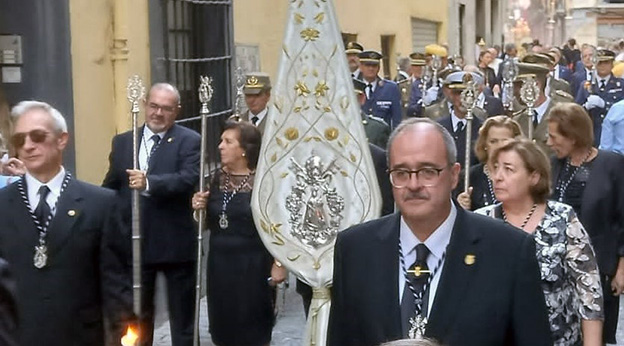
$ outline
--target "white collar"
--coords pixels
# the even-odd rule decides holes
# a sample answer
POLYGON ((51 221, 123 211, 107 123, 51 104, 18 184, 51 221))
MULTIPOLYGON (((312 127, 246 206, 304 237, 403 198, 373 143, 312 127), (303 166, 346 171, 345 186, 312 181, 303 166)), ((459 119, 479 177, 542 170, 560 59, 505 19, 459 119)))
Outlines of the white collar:
POLYGON ((268 111, 268 107, 265 107, 262 111, 257 114, 253 114, 250 110, 249 113, 249 121, 251 122, 253 117, 255 116, 258 117, 258 121, 254 124, 257 126, 262 122, 263 118, 267 115, 268 111))
MULTIPOLYGON (((42 185, 46 185, 50 190, 50 192, 53 196, 53 200, 57 200, 60 194, 65 176, 66 172, 63 166, 61 166, 59 171, 51 180, 44 184, 38 180, 28 172, 26 172, 25 177, 27 188, 28 199, 32 208, 36 207, 37 204, 33 205, 33 200, 38 202, 39 198, 39 190, 42 185)), ((47 198, 50 200, 50 197, 47 198)))
POLYGON ((451 115, 452 127, 454 131, 457 129, 457 125, 461 122, 464 126, 465 128, 466 123, 466 119, 462 119, 456 116, 454 110, 455 109, 451 110, 451 115))
POLYGON ((607 77, 603 77, 597 76, 598 87, 599 86, 600 88, 600 84, 603 79, 605 81, 605 85, 607 85, 608 84, 610 79, 610 75, 605 76, 607 77))
POLYGON ((457 210, 452 200, 449 214, 443 223, 423 242, 418 239, 411 230, 402 215, 400 221, 400 239, 402 248, 404 252, 404 256, 406 256, 415 250, 416 245, 423 243, 427 246, 431 254, 435 256, 439 260, 442 256, 450 242, 452 232, 457 216, 457 210))
POLYGON ((143 137, 146 140, 144 141, 151 140, 153 135, 155 134, 159 136, 161 140, 163 139, 166 132, 166 131, 155 133, 145 124, 144 126, 143 137))
POLYGON ((546 99, 546 101, 542 103, 542 104, 534 108, 538 115, 538 123, 541 122, 542 119, 551 101, 551 98, 547 96, 546 99))

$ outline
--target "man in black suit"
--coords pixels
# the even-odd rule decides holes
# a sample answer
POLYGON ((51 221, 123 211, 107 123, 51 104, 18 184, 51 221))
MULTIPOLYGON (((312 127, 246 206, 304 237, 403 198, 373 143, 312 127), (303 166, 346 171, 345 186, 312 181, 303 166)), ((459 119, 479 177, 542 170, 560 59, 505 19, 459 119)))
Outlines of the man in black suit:
POLYGON ((23 346, 58 345, 105 345, 104 318, 108 319, 112 329, 111 340, 120 340, 121 333, 132 314, 132 297, 129 258, 130 235, 124 232, 118 220, 114 192, 82 182, 72 177, 62 166, 63 152, 69 140, 66 122, 59 112, 46 103, 26 100, 13 107, 12 114, 15 120, 15 127, 11 142, 27 171, 19 180, 0 191, 0 256, 8 261, 16 280, 17 306, 19 314, 18 343, 23 346))
POLYGON ((451 201, 451 191, 457 184, 460 167, 455 161, 455 147, 451 136, 443 127, 429 119, 412 118, 405 121, 394 131, 389 144, 389 165, 394 197, 400 212, 341 231, 336 240, 331 309, 327 342, 331 346, 367 346, 420 334, 437 340, 446 345, 479 346, 518 345, 533 346, 552 345, 545 304, 541 287, 533 240, 529 235, 501 222, 466 212, 451 201))
POLYGON ((15 338, 17 330, 17 318, 18 320, 17 308, 15 298, 15 283, 9 272, 8 263, 2 259, 0 259, 0 345, 11 346, 16 346, 17 342, 15 338))
POLYGON ((113 138, 109 169, 102 185, 116 190, 123 212, 123 219, 126 225, 130 225, 131 189, 141 191, 142 264, 142 301, 143 339, 147 345, 151 345, 153 334, 155 281, 157 273, 163 273, 166 279, 171 331, 173 346, 193 344, 196 249, 196 234, 190 202, 199 177, 199 158, 200 136, 195 132, 174 123, 180 109, 180 94, 174 86, 164 83, 152 85, 145 102, 146 124, 139 129, 139 170, 132 170, 132 131, 121 134, 113 138))

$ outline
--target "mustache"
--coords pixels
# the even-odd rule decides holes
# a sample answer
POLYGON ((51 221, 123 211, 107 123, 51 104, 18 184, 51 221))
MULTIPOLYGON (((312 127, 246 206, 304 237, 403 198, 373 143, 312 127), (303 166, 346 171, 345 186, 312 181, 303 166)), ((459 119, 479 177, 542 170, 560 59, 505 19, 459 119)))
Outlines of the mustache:
POLYGON ((421 190, 419 191, 410 191, 408 192, 403 196, 405 201, 414 200, 429 200, 429 196, 426 194, 421 190))

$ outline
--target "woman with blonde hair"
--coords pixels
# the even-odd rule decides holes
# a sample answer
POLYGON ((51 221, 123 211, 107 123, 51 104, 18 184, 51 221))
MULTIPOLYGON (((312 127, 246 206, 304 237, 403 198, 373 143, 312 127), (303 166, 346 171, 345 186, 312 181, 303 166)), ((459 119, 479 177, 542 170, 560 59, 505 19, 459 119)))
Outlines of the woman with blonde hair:
POLYGON ((546 154, 533 142, 527 139, 517 139, 506 144, 494 152, 491 158, 494 168, 493 174, 494 190, 499 203, 478 210, 475 212, 500 219, 532 235, 535 241, 536 257, 540 267, 542 287, 548 310, 550 327, 555 346, 602 345, 603 296, 596 257, 588 235, 572 207, 557 201, 548 200, 550 193, 550 165, 546 154))
POLYGON ((457 197, 458 202, 464 209, 473 210, 486 206, 495 204, 497 201, 494 195, 492 181, 490 177, 492 167, 488 160, 489 155, 496 149, 502 146, 515 137, 522 136, 522 132, 519 124, 511 118, 504 115, 498 115, 487 119, 479 130, 479 136, 475 145, 475 153, 480 163, 470 167, 470 177, 468 194, 464 192, 463 184, 464 180, 460 178, 460 183, 458 187, 458 191, 462 191, 457 197))

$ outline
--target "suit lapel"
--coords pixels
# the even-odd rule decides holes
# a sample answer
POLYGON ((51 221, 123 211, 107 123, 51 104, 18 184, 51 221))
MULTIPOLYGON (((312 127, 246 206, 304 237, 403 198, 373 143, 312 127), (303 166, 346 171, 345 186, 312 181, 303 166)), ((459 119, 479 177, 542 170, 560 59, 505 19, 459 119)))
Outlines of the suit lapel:
POLYGON ((34 249, 34 245, 38 245, 39 232, 35 225, 31 215, 20 194, 16 186, 10 186, 7 188, 12 189, 8 202, 11 209, 10 218, 8 221, 9 229, 14 227, 15 235, 18 239, 21 239, 20 244, 25 244, 34 249))
POLYGON ((47 234, 48 247, 51 254, 57 253, 67 241, 74 230, 74 225, 77 219, 81 217, 82 209, 82 202, 83 198, 78 184, 74 178, 68 184, 65 190, 61 195, 56 206, 56 212, 50 224, 47 234))
POLYGON ((473 264, 465 264, 468 255, 472 255, 476 258, 479 258, 479 249, 477 245, 479 237, 475 230, 470 226, 466 219, 466 212, 459 207, 457 209, 457 216, 447 251, 446 258, 441 275, 442 275, 437 288, 431 311, 427 328, 427 335, 431 335, 438 336, 447 334, 454 322, 454 318, 458 315, 457 309, 462 306, 461 302, 469 284, 474 276, 475 270, 478 270, 478 261, 473 264))
POLYGON ((396 213, 387 219, 388 227, 380 227, 379 238, 380 247, 379 255, 378 268, 380 272, 379 281, 381 284, 372 286, 379 287, 379 297, 388 297, 376 300, 379 305, 377 311, 380 311, 380 316, 385 316, 386 326, 395 332, 397 336, 401 336, 401 317, 399 299, 398 277, 399 273, 398 245, 400 221, 400 214, 396 213))

